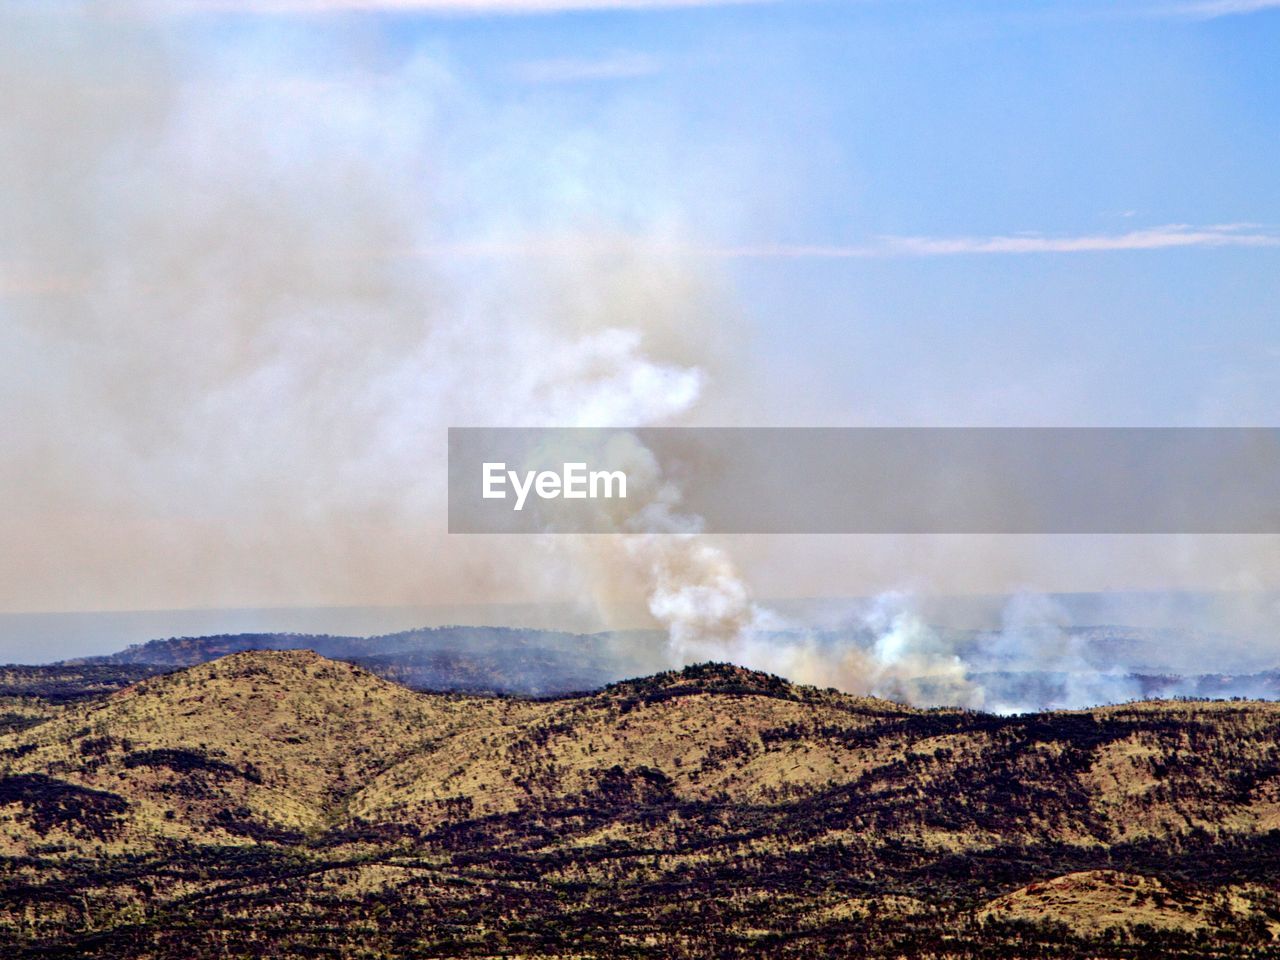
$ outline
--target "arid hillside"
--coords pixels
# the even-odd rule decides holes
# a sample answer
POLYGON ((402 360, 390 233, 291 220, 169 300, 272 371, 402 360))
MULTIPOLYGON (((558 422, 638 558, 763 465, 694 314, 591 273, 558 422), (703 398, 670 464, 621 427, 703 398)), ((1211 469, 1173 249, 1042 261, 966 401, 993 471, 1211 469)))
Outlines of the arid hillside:
POLYGON ((804 687, 731 666, 708 665, 621 683, 592 694, 545 700, 422 694, 304 650, 242 652, 120 689, 33 708, 0 736, 0 940, 7 956, 190 957, 254 956, 803 957, 1280 957, 1280 705, 1260 702, 1151 702, 1079 712, 1003 717, 952 710, 921 710, 804 687))

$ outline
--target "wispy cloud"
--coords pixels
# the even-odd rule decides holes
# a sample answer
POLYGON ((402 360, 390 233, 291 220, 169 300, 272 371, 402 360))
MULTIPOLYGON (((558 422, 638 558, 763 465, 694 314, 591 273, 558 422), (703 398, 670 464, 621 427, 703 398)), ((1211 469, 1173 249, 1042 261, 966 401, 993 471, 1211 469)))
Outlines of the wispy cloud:
MULTIPOLYGON (((1174 224, 1114 234, 1090 234, 1071 236, 1052 236, 1028 233, 986 236, 888 236, 857 244, 753 244, 714 246, 688 245, 659 241, 646 246, 657 253, 730 259, 871 259, 993 255, 1097 253, 1198 248, 1280 248, 1280 233, 1251 224, 1229 224, 1205 226, 1174 224)), ((479 257, 551 257, 580 254, 583 250, 608 251, 610 238, 545 236, 508 240, 435 244, 412 251, 412 255, 479 257)))
POLYGON ((495 15, 526 15, 571 12, 686 8, 771 3, 779 0, 177 0, 181 9, 200 11, 299 15, 353 12, 417 12, 429 14, 460 16, 495 15))
POLYGON ((1168 9, 1172 14, 1199 19, 1212 19, 1221 17, 1254 13, 1280 8, 1280 0, 1196 0, 1196 2, 1184 3, 1168 9))
POLYGON ((620 53, 601 59, 561 58, 527 61, 514 65, 513 72, 518 79, 529 84, 548 84, 631 79, 655 75, 661 71, 662 63, 654 57, 639 53, 620 53))
POLYGON ((1006 255, 1135 251, 1203 247, 1280 247, 1280 234, 1261 230, 1252 225, 1227 224, 1202 227, 1174 224, 1115 234, 1091 234, 1072 236, 1049 236, 1038 234, 945 237, 923 236, 889 236, 867 244, 851 245, 774 245, 731 247, 723 251, 725 256, 744 257, 828 259, 891 257, 923 257, 1002 254, 1006 255))

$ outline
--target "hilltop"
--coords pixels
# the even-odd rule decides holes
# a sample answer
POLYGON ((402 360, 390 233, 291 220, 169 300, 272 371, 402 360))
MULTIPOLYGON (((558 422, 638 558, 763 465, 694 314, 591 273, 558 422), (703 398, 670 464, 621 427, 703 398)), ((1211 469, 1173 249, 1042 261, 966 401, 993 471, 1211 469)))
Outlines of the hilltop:
POLYGON ((543 700, 420 693, 310 651, 245 651, 61 706, 0 738, 0 941, 10 956, 483 956, 1260 957, 1280 954, 1280 705, 1256 702, 1142 703, 1094 710, 1004 717, 947 709, 923 710, 791 684, 766 674, 714 663, 617 683, 593 693, 543 700))

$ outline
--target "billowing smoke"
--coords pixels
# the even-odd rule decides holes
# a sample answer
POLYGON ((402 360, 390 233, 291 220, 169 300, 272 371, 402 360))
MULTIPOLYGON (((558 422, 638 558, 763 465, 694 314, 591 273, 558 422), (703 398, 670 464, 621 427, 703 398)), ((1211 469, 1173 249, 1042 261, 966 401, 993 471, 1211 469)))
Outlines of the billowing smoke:
MULTIPOLYGON (((1280 698, 1280 676, 1271 627, 1260 633, 1205 630, 1203 624, 1219 625, 1225 621, 1215 610, 1182 610, 1173 622, 1158 626, 1125 626, 1124 616, 1089 622, 1099 611, 1068 609, 1068 600, 1035 591, 1004 597, 995 626, 958 628, 929 621, 919 597, 896 590, 864 600, 844 602, 845 611, 836 622, 818 627, 802 618, 789 618, 752 600, 724 551, 705 546, 678 554, 682 563, 693 563, 703 577, 679 577, 670 588, 660 576, 654 581, 653 606, 669 629, 668 659, 676 665, 710 659, 729 661, 780 674, 796 681, 923 706, 958 706, 1004 713, 1079 708, 1141 699, 1179 697, 1280 698)), ((1117 605, 1139 620, 1166 597, 1136 595, 1117 605)), ((662 544, 643 540, 650 563, 662 544)))
MULTIPOLYGON (((1080 626, 1079 616, 1049 594, 1022 591, 1005 600, 994 628, 954 629, 930 623, 913 594, 896 590, 854 603, 833 630, 807 626, 757 602, 728 550, 700 536, 701 519, 681 511, 679 489, 665 478, 651 454, 632 438, 628 470, 639 482, 640 498, 608 502, 613 527, 622 536, 600 540, 589 568, 612 580, 620 564, 630 568, 645 588, 651 615, 667 630, 667 662, 677 666, 708 660, 727 661, 779 674, 796 681, 925 706, 947 705, 1009 713, 1048 709, 1071 709, 1157 696, 1275 696, 1280 693, 1280 676, 1273 661, 1257 661, 1255 652, 1269 650, 1269 635, 1204 636, 1189 628, 1198 618, 1185 612, 1173 618, 1177 626, 1160 630, 1125 629, 1123 621, 1080 626), (1193 672, 1201 643, 1213 643, 1216 664, 1251 667, 1264 662, 1272 671, 1254 675, 1201 676, 1193 672)), ((1138 599, 1150 614, 1154 598, 1138 599)), ((1212 622, 1223 622, 1220 612, 1208 611, 1212 622)))
MULTIPOLYGON (((780 674, 793 680, 914 703, 983 707, 985 692, 968 678, 968 666, 939 633, 926 624, 904 593, 885 594, 861 611, 858 629, 823 638, 753 599, 751 589, 727 550, 701 536, 702 519, 682 511, 679 487, 664 476, 652 453, 631 434, 624 435, 628 450, 611 449, 603 461, 625 468, 632 487, 627 499, 598 501, 596 506, 617 536, 581 538, 577 544, 590 553, 586 568, 594 572, 593 590, 600 602, 608 602, 608 587, 619 577, 619 568, 636 576, 647 598, 649 612, 667 633, 665 654, 670 665, 680 666, 707 660, 726 661, 780 674)), ((556 449, 557 459, 568 454, 556 449)))
POLYGON ((1044 595, 1026 594, 1013 597, 1004 609, 1001 628, 981 636, 974 658, 999 680, 999 692, 989 698, 988 707, 1003 712, 1050 708, 1071 708, 1103 703, 1115 703, 1138 698, 1142 693, 1139 681, 1116 662, 1104 665, 1092 660, 1086 636, 1070 631, 1068 613, 1044 595))
POLYGON ((704 343, 726 312, 698 271, 644 243, 647 224, 556 234, 557 224, 520 218, 543 197, 565 196, 567 227, 600 211, 572 206, 584 171, 574 149, 562 166, 536 115, 488 104, 432 58, 370 64, 332 47, 293 49, 288 34, 252 31, 211 51, 186 46, 176 21, 94 14, 90 3, 0 13, 0 104, 9 120, 0 131, 0 225, 6 370, 12 393, 3 477, 5 558, 3 606, 29 609, 71 603, 86 607, 420 601, 424 596, 513 593, 539 575, 587 582, 605 608, 611 583, 636 577, 653 615, 669 629, 672 662, 723 656, 747 659, 762 630, 776 626, 753 602, 728 554, 697 537, 697 520, 678 513, 678 492, 658 482, 644 513, 670 536, 623 536, 608 544, 504 542, 501 549, 440 535, 444 427, 461 424, 601 426, 677 423, 700 403, 713 368, 704 343), (498 254, 513 246, 554 248, 555 257, 486 255, 479 236, 498 254))
POLYGON ((985 692, 968 677, 969 667, 951 646, 913 610, 908 596, 895 592, 875 598, 861 613, 859 622, 831 636, 788 621, 778 613, 752 601, 725 552, 699 543, 681 551, 680 565, 694 567, 698 575, 656 580, 650 609, 669 629, 669 652, 678 664, 711 659, 733 662, 785 676, 795 681, 922 705, 985 706, 985 692))
POLYGON ((443 535, 445 427, 460 424, 573 425, 677 422, 696 403, 710 370, 700 339, 726 312, 714 286, 689 264, 646 248, 644 221, 619 228, 581 199, 584 144, 529 108, 487 102, 441 62, 415 53, 392 58, 380 44, 327 44, 268 25, 230 30, 205 46, 188 39, 179 18, 132 16, 122 5, 98 16, 94 4, 4 5, 0 21, 0 377, 6 436, 0 467, 0 610, 424 603, 541 595, 540 576, 564 576, 531 539, 484 543, 443 535), (554 247, 554 257, 499 255, 513 244, 554 247), (477 237, 492 242, 495 256, 469 247, 477 237), (562 223, 541 209, 554 197, 562 223))
MULTIPOLYGON (((446 426, 635 426, 712 419, 734 405, 721 366, 738 330, 709 264, 680 255, 679 214, 652 196, 630 196, 607 145, 635 126, 624 111, 596 119, 610 130, 569 129, 533 102, 487 99, 439 57, 389 52, 383 43, 303 39, 280 26, 235 26, 191 40, 180 18, 133 16, 125 3, 0 4, 0 383, 6 450, 0 461, 0 610, 379 604, 582 596, 606 616, 638 594, 667 633, 666 664, 727 659, 807 682, 907 700, 1009 710, 1127 698, 1139 691, 1128 670, 1111 670, 1053 608, 1018 601, 998 629, 966 634, 935 627, 909 594, 890 593, 855 608, 841 631, 808 629, 757 601, 725 544, 704 537, 654 463, 639 514, 616 516, 617 538, 449 538, 442 532, 446 426)), ((804 574, 824 574, 836 565, 822 560, 804 574)))

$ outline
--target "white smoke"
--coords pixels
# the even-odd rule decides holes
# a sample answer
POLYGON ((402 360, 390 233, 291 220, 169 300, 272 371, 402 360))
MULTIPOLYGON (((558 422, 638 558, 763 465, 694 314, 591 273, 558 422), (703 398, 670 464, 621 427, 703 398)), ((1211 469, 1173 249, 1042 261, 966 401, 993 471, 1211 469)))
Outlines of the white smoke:
POLYGON ((984 693, 967 677, 967 666, 936 630, 929 626, 912 606, 908 594, 892 593, 877 597, 864 621, 875 637, 869 657, 873 672, 872 693, 911 703, 933 705, 984 706, 984 693))
POLYGON ((445 426, 638 426, 686 422, 728 393, 715 348, 728 311, 702 264, 681 260, 668 213, 649 196, 632 197, 596 131, 550 131, 534 107, 488 102, 443 62, 421 55, 364 62, 350 51, 247 28, 196 46, 139 16, 94 16, 94 3, 0 5, 0 388, 6 452, 0 460, 0 607, 8 610, 396 603, 514 598, 523 581, 544 576, 578 587, 605 611, 637 589, 667 634, 665 661, 729 660, 811 683, 912 701, 1012 709, 1126 698, 1131 681, 1096 669, 1054 610, 1023 603, 1008 610, 1003 626, 971 649, 928 623, 907 594, 885 594, 858 611, 845 637, 805 630, 756 601, 735 559, 681 508, 679 491, 638 446, 632 453, 647 496, 614 519, 618 538, 482 543, 442 534, 445 426), (982 672, 1026 673, 1023 695, 987 687, 982 672), (544 248, 555 256, 475 257, 489 249, 544 248))
MULTIPOLYGON (((700 340, 724 311, 701 291, 694 269, 645 243, 645 225, 609 230, 606 245, 520 214, 555 196, 595 198, 579 144, 565 168, 533 116, 488 105, 441 63, 419 55, 376 70, 325 46, 291 50, 288 34, 252 31, 209 50, 193 49, 144 16, 97 20, 90 7, 72 4, 44 14, 26 7, 0 23, 0 100, 12 120, 0 135, 0 235, 19 240, 0 251, 7 282, 3 306, 19 337, 3 352, 17 378, 34 357, 54 374, 16 396, 4 482, 6 538, 27 567, 74 554, 80 567, 61 570, 101 607, 340 600, 344 589, 371 599, 413 599, 470 566, 483 579, 519 581, 532 551, 511 545, 512 560, 453 541, 441 549, 420 531, 440 526, 444 426, 639 426, 679 422, 700 404, 712 373, 700 340), (495 249, 554 232, 554 257, 457 257, 451 237, 493 237, 495 249), (125 550, 157 560, 132 584, 115 575, 125 550), (84 514, 102 515, 107 530, 85 530, 84 514)), ((534 547, 588 562, 597 586, 638 575, 653 615, 669 629, 672 662, 719 655, 752 660, 759 631, 777 625, 756 606, 729 555, 696 536, 701 524, 679 512, 679 494, 652 466, 651 496, 616 526, 622 537, 605 548, 581 543, 534 547)), ((598 226, 607 210, 569 210, 598 226)))
POLYGON ((541 577, 539 544, 469 542, 443 535, 444 427, 469 424, 562 426, 667 423, 694 409, 710 373, 698 339, 726 310, 688 262, 650 251, 644 222, 604 231, 614 210, 591 208, 590 163, 556 148, 562 132, 536 111, 486 103, 443 63, 422 55, 364 63, 358 53, 263 26, 191 46, 166 18, 95 16, 92 3, 0 8, 0 371, 7 454, 0 462, 0 610, 453 602, 519 596, 522 582, 541 577), (453 237, 537 236, 571 227, 577 217, 594 227, 582 238, 558 234, 554 257, 459 256, 453 237), (548 208, 564 209, 565 224, 521 216, 548 208), (549 205, 561 193, 587 199, 549 205))
POLYGON ((1070 619, 1066 611, 1048 596, 1027 593, 1013 596, 1004 608, 1001 629, 985 634, 977 652, 988 669, 1005 671, 998 698, 994 696, 988 706, 999 712, 1015 712, 1039 709, 1074 708, 1103 703, 1121 702, 1139 697, 1142 690, 1131 672, 1116 664, 1100 670, 1083 636, 1068 630, 1070 619))

